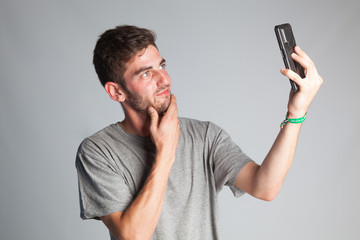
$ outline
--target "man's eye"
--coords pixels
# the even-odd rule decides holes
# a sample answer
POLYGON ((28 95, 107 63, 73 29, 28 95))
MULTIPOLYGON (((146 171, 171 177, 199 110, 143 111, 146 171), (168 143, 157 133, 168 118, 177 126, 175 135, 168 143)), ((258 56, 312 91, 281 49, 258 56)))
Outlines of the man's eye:
POLYGON ((144 78, 148 77, 149 73, 150 72, 146 72, 142 74, 141 77, 144 78))
POLYGON ((161 65, 160 65, 159 69, 165 69, 166 68, 166 64, 164 63, 161 65))

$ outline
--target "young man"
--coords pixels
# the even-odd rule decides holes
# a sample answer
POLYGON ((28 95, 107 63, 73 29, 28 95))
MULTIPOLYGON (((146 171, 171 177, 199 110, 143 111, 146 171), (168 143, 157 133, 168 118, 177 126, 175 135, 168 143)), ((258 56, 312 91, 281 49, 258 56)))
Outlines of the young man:
MULTIPOLYGON (((97 74, 106 91, 113 100, 121 103, 125 116, 123 121, 109 126, 87 138, 80 145, 76 160, 79 182, 81 217, 85 219, 101 219, 108 228, 113 239, 219 239, 217 195, 224 185, 229 186, 236 197, 246 193, 269 202, 276 196, 292 163, 301 123, 288 123, 283 126, 271 149, 260 166, 244 154, 241 150, 222 129, 211 123, 178 117, 176 98, 171 93, 171 80, 166 70, 165 60, 160 54, 156 46, 154 32, 133 26, 120 26, 102 33, 95 47, 93 60, 97 74)), ((282 69, 281 73, 299 84, 300 92, 290 94, 288 106, 288 119, 305 117, 307 110, 323 81, 319 76, 312 60, 297 46, 292 57, 306 69, 306 79, 289 70, 282 69)))

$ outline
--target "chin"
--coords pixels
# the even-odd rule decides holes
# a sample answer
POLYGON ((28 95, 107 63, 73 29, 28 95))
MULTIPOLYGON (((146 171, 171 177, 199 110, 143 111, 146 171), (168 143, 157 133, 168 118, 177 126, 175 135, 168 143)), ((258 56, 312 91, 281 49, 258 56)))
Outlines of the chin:
POLYGON ((167 110, 170 104, 170 99, 166 101, 167 102, 162 103, 158 106, 155 107, 155 108, 157 111, 159 115, 163 115, 167 110))

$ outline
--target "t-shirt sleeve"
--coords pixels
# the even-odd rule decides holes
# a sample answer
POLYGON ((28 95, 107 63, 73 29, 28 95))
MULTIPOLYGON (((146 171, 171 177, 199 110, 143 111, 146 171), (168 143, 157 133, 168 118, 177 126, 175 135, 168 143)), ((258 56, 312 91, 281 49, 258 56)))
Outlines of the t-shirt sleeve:
POLYGON ((214 137, 212 147, 211 153, 213 164, 213 168, 217 191, 220 191, 224 185, 229 186, 235 197, 239 197, 245 193, 245 192, 235 186, 236 179, 241 169, 248 163, 253 160, 245 154, 238 145, 234 143, 230 136, 222 129, 211 123, 209 127, 213 129, 209 130, 214 137))
POLYGON ((126 183, 125 179, 112 163, 110 159, 108 159, 102 154, 100 149, 89 141, 84 141, 80 146, 76 158, 76 165, 78 177, 80 208, 80 215, 82 219, 100 219, 100 217, 105 216, 118 211, 124 211, 131 202, 132 200, 132 195, 126 183))

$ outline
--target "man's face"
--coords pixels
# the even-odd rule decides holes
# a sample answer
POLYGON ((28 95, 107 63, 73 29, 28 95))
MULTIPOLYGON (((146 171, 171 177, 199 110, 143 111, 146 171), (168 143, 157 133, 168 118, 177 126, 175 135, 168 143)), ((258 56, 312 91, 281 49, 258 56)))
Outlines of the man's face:
POLYGON ((126 65, 126 70, 124 74, 124 77, 127 88, 126 99, 124 103, 129 105, 133 109, 138 112, 146 111, 148 107, 153 106, 157 111, 160 114, 164 113, 168 108, 170 101, 170 94, 171 80, 165 68, 165 59, 163 59, 155 46, 151 45, 145 49, 136 54, 126 65))

